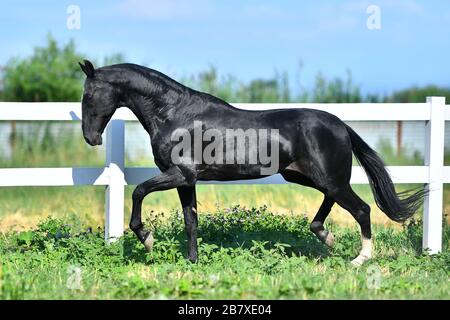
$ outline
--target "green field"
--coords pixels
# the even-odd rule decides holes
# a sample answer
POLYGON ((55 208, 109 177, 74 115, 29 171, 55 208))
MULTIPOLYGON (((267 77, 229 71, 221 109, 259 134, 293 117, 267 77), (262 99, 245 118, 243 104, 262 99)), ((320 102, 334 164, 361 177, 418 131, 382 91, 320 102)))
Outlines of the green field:
POLYGON ((118 242, 111 245, 104 245, 102 229, 87 230, 76 217, 64 219, 47 219, 31 231, 3 233, 0 238, 0 299, 101 299, 105 298, 146 299, 198 298, 217 299, 324 299, 433 299, 450 299, 450 256, 449 252, 450 228, 446 224, 444 236, 445 247, 443 253, 432 257, 420 254, 421 238, 421 224, 414 220, 399 230, 376 225, 374 229, 376 257, 358 269, 348 263, 359 251, 359 233, 357 228, 328 225, 337 238, 335 248, 329 250, 308 231, 308 220, 300 215, 276 215, 263 208, 247 210, 238 206, 230 209, 200 216, 200 261, 196 265, 185 261, 185 240, 182 216, 175 212, 167 216, 152 215, 146 224, 156 231, 154 252, 146 253, 130 231, 118 242))

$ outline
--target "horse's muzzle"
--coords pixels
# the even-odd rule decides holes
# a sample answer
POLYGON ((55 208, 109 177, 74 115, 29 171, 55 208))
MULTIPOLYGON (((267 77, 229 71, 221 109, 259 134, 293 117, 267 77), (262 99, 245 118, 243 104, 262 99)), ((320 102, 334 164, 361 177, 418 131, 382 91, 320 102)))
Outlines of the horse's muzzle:
POLYGON ((85 140, 89 145, 94 146, 101 145, 102 143, 102 136, 99 134, 97 134, 95 135, 90 136, 86 135, 84 137, 85 140))

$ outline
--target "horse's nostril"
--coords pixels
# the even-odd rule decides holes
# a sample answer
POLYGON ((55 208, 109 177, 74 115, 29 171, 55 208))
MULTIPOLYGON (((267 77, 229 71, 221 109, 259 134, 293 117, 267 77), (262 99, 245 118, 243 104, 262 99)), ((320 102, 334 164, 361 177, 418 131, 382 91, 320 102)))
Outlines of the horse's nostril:
POLYGON ((96 141, 96 145, 101 145, 102 143, 102 136, 100 135, 98 135, 96 141))
POLYGON ((87 136, 84 135, 84 138, 87 144, 88 143, 90 145, 91 145, 91 141, 90 140, 87 136))

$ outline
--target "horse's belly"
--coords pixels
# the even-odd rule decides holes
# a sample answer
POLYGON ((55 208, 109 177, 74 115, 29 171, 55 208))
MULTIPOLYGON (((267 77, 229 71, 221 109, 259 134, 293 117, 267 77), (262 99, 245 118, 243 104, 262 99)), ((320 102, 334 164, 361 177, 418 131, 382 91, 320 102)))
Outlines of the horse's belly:
POLYGON ((274 168, 272 171, 266 170, 260 165, 210 165, 208 166, 200 166, 197 170, 197 180, 205 180, 227 181, 236 180, 255 179, 274 174, 278 172, 278 168, 274 168))

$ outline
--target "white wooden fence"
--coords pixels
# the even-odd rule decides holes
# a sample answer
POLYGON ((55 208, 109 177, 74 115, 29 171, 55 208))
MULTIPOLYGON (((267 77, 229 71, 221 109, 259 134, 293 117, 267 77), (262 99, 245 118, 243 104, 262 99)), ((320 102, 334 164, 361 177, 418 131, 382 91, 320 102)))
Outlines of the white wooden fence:
MULTIPOLYGON (((393 166, 387 167, 395 183, 421 183, 428 184, 431 191, 425 201, 423 217, 423 247, 434 253, 440 252, 442 247, 443 191, 443 183, 450 183, 450 166, 444 166, 443 158, 444 152, 444 136, 445 120, 450 121, 450 107, 445 107, 445 97, 428 97, 425 103, 394 104, 390 103, 369 104, 365 103, 349 104, 234 104, 238 108, 254 110, 281 108, 313 108, 327 111, 334 114, 345 121, 426 121, 427 134, 425 160, 424 166, 393 166)), ((124 168, 124 121, 137 121, 136 117, 127 109, 118 109, 106 130, 106 162, 103 168, 0 168, 0 186, 63 186, 86 185, 106 185, 105 224, 105 240, 110 241, 122 236, 124 228, 124 188, 126 184, 134 185, 146 180, 159 172, 158 168, 124 168)), ((20 103, 0 102, 0 121, 18 120, 33 121, 51 120, 58 121, 79 121, 81 117, 81 103, 20 103)), ((222 182, 211 181, 202 183, 217 184, 222 183, 241 184, 275 184, 286 183, 279 174, 271 177, 254 180, 222 182)), ((361 167, 355 166, 352 170, 351 182, 355 184, 368 184, 367 178, 361 167)))

